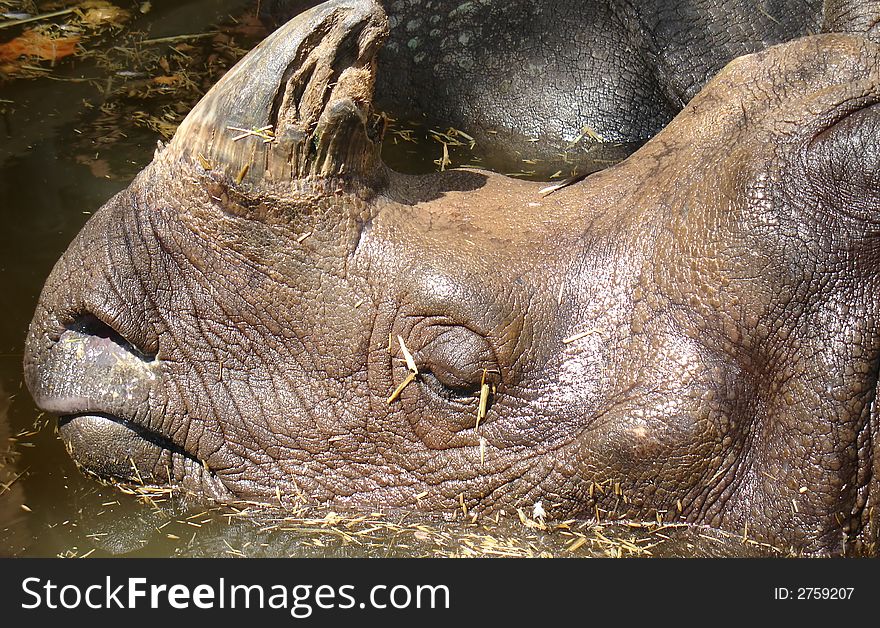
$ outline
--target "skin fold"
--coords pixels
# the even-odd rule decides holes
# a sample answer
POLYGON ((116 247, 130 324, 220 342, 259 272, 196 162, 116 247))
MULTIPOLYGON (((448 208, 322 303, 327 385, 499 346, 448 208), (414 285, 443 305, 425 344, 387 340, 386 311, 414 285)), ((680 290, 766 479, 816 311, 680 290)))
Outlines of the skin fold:
POLYGON ((811 553, 874 554, 877 542, 878 424, 877 410, 880 223, 880 47, 867 36, 817 34, 736 59, 724 68, 660 133, 624 162, 549 194, 544 185, 473 169, 410 177, 389 170, 378 157, 383 126, 372 100, 379 51, 389 32, 384 11, 371 1, 332 0, 298 17, 266 40, 214 87, 135 181, 94 215, 49 276, 27 337, 25 379, 39 407, 60 414, 60 434, 82 467, 100 476, 171 485, 213 498, 314 502, 452 513, 464 506, 480 515, 541 505, 551 519, 575 516, 680 521, 712 525, 782 547, 811 553))

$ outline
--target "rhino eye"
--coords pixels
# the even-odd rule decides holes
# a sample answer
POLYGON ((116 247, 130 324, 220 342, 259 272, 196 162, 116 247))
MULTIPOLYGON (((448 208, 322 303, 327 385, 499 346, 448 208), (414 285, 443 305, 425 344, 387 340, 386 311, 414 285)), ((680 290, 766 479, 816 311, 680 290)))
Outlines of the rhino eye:
POLYGON ((456 326, 442 328, 439 334, 430 341, 418 352, 417 359, 420 370, 427 374, 429 383, 431 377, 435 378, 437 383, 456 396, 471 396, 479 390, 484 370, 497 371, 493 352, 486 338, 464 327, 456 326))

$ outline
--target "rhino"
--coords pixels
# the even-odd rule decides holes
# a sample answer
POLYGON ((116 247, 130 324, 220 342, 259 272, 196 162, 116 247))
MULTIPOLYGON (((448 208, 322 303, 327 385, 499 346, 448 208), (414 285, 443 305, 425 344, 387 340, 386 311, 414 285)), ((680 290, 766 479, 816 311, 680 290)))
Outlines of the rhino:
POLYGON ((472 168, 410 176, 388 169, 379 154, 385 121, 372 105, 378 53, 389 30, 385 12, 371 0, 332 0, 301 14, 263 42, 210 91, 141 173, 89 220, 48 277, 26 339, 25 383, 40 408, 59 415, 59 434, 78 465, 98 477, 169 487, 220 501, 252 500, 276 506, 297 503, 482 516, 521 509, 547 517, 678 521, 716 527, 805 554, 876 554, 880 489, 880 425, 876 401, 880 356, 880 45, 869 35, 832 33, 807 36, 734 59, 665 128, 625 161, 570 185, 526 181, 472 168))

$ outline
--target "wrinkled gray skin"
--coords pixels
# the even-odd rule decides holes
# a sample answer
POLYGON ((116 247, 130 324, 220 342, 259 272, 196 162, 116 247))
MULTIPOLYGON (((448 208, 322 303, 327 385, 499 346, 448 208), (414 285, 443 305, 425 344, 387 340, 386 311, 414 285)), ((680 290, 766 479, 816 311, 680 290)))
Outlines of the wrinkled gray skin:
POLYGON ((550 518, 597 515, 710 524, 785 548, 822 553, 876 553, 880 460, 876 391, 880 366, 880 45, 858 35, 816 35, 738 59, 725 68, 661 133, 621 164, 545 196, 537 184, 482 171, 462 170, 415 177, 390 172, 379 159, 380 123, 370 103, 376 57, 388 27, 380 8, 364 0, 334 0, 296 19, 263 43, 213 89, 136 180, 92 217, 49 277, 27 338, 26 381, 39 407, 61 415, 60 433, 75 459, 93 474, 176 486, 215 498, 322 502, 355 507, 488 514, 540 505, 550 518), (419 373, 394 402, 388 398, 408 374, 398 334, 412 353, 419 373), (278 133, 271 143, 227 129, 269 126, 278 133), (476 425, 483 380, 495 386, 485 417, 476 425))
MULTIPOLYGON (((442 130, 451 125, 476 138, 474 153, 486 166, 499 172, 534 171, 538 177, 556 173, 593 172, 623 158, 655 134, 731 59, 801 36, 826 31, 863 31, 872 27, 870 2, 803 0, 550 0, 535 2, 501 0, 382 0, 389 15, 390 38, 380 54, 376 91, 376 106, 404 122, 414 118, 442 130)), ((317 4, 316 0, 267 0, 261 5, 268 22, 283 23, 307 7, 317 4)))

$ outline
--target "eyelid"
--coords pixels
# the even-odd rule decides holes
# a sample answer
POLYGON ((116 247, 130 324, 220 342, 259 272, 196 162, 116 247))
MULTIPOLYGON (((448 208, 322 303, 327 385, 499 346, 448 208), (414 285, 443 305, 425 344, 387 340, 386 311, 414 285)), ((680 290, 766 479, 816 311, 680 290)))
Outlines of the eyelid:
POLYGON ((464 326, 458 325, 436 326, 433 336, 417 353, 416 357, 421 369, 431 372, 440 383, 450 389, 467 390, 478 390, 484 371, 499 371, 492 344, 483 336, 464 326))
POLYGON ((464 375, 463 371, 435 361, 425 365, 425 370, 430 373, 444 385, 450 388, 459 389, 473 389, 479 387, 479 378, 476 373, 482 374, 482 369, 476 369, 473 374, 464 375))
POLYGON ((467 404, 476 401, 479 388, 450 386, 439 379, 433 371, 425 371, 422 376, 422 380, 433 393, 433 394, 440 395, 446 399, 454 402, 467 404))

